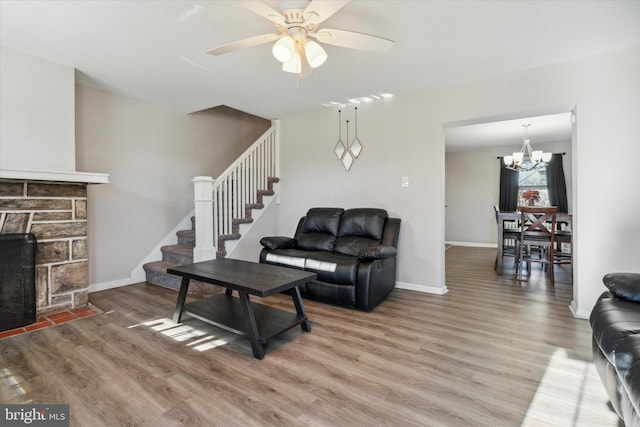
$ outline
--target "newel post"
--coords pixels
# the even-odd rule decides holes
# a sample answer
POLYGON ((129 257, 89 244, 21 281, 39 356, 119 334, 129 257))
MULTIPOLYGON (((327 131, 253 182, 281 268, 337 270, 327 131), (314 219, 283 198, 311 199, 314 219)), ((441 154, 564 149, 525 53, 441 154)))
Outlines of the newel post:
POLYGON ((197 176, 192 181, 194 185, 195 223, 195 247, 193 253, 194 262, 199 262, 216 258, 216 249, 214 245, 213 214, 213 188, 214 178, 206 176, 197 176))

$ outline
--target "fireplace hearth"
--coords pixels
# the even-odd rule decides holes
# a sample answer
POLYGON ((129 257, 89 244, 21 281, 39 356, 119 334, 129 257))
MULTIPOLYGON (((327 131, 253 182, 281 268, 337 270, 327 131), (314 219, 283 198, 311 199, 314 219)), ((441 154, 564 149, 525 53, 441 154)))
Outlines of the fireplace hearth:
POLYGON ((0 179, 0 234, 30 233, 36 237, 38 247, 35 270, 35 291, 37 318, 88 306, 88 259, 87 236, 87 183, 37 181, 0 179))
POLYGON ((36 295, 35 282, 36 270, 35 266, 37 246, 36 237, 30 233, 13 233, 9 234, 0 234, 0 332, 31 324, 36 321, 36 295))

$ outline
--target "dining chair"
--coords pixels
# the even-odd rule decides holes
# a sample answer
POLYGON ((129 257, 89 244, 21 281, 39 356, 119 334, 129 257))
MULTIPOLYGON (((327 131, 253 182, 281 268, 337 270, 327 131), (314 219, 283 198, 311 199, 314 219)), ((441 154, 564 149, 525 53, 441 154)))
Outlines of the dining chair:
POLYGON ((522 263, 526 261, 527 271, 531 275, 531 262, 543 264, 552 285, 554 285, 555 237, 557 211, 557 207, 539 207, 519 206, 521 231, 519 235, 519 245, 516 266, 517 279, 522 281, 522 263))
POLYGON ((504 257, 509 256, 513 257, 514 265, 517 258, 518 248, 518 244, 520 229, 518 225, 518 219, 515 212, 509 212, 509 216, 502 214, 498 206, 494 205, 494 210, 496 222, 498 230, 498 249, 494 265, 494 269, 498 275, 502 274, 502 267, 504 263, 504 257))
POLYGON ((554 262, 555 265, 564 264, 570 264, 571 278, 573 278, 573 228, 572 214, 558 213, 557 217, 555 237, 554 262))

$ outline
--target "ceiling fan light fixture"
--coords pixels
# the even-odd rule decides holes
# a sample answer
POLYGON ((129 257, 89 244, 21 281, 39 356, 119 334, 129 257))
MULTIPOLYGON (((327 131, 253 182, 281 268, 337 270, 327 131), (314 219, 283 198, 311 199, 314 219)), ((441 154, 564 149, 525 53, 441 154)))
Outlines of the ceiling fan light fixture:
POLYGON ((302 70, 301 58, 298 52, 294 50, 294 53, 290 61, 283 63, 282 70, 289 73, 300 74, 302 70))
POLYGON ((317 43, 311 40, 308 40, 305 45, 305 54, 311 68, 316 68, 322 65, 327 59, 327 54, 325 50, 317 43))
POLYGON ((272 49, 272 53, 277 60, 283 63, 287 63, 293 59, 295 50, 295 43, 292 37, 288 35, 285 35, 278 40, 274 45, 272 49))

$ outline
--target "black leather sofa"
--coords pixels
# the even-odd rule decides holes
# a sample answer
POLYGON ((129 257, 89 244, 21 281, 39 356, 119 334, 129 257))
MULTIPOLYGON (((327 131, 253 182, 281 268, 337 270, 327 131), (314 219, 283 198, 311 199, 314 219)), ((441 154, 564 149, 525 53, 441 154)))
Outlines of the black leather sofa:
POLYGON ((612 273, 604 276, 603 281, 608 290, 599 297, 590 316, 590 320, 593 336, 593 354, 595 366, 604 385, 614 409, 626 426, 640 426, 640 274, 632 273, 612 273))
POLYGON ((263 247, 259 262, 307 270, 317 273, 317 280, 308 283, 301 291, 303 296, 310 299, 365 311, 370 311, 388 296, 395 286, 397 245, 401 219, 389 217, 384 209, 362 208, 345 210, 341 208, 312 208, 300 219, 293 238, 279 236, 262 238, 260 242, 263 247))

